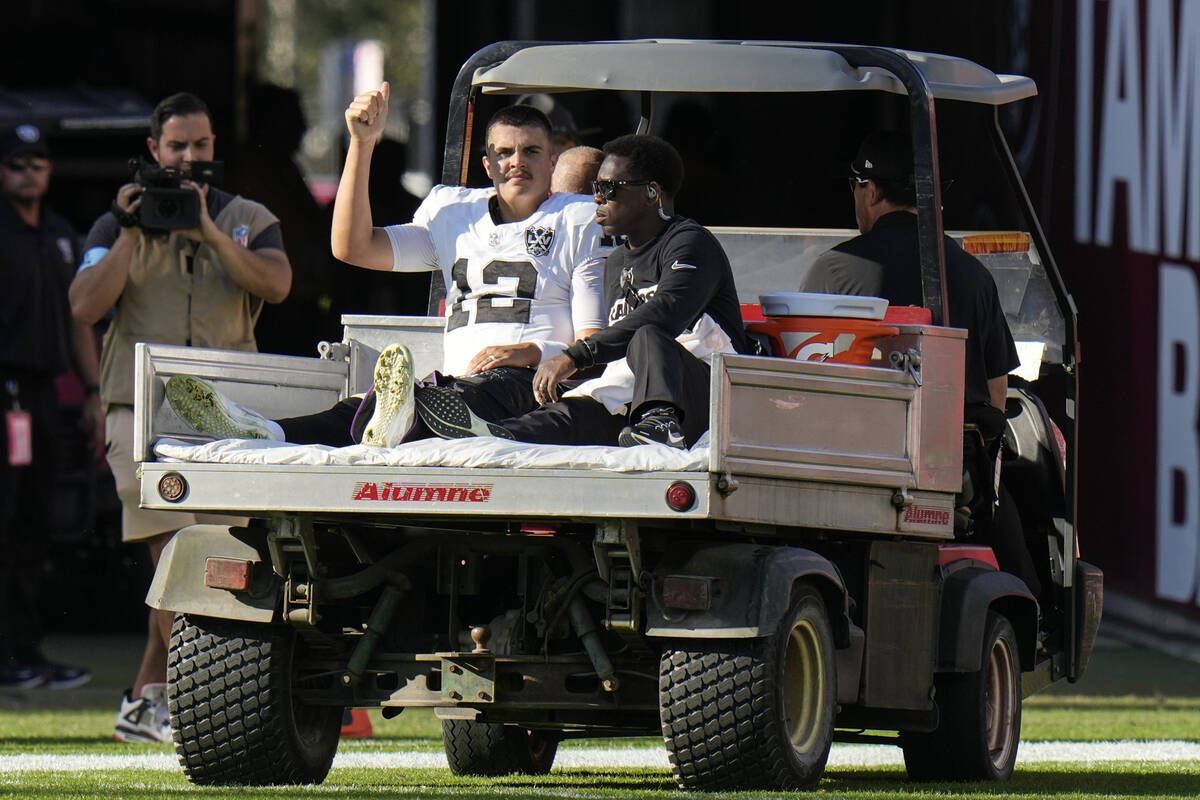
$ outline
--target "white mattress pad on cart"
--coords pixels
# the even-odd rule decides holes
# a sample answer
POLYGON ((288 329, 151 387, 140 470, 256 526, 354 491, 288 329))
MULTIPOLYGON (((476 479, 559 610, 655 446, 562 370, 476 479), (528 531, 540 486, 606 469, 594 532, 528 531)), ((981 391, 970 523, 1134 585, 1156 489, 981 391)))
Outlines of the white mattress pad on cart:
POLYGON ((707 471, 709 462, 708 433, 689 450, 679 450, 663 445, 644 445, 632 447, 582 446, 532 444, 488 437, 478 437, 455 440, 425 439, 388 448, 359 445, 340 447, 321 445, 301 445, 258 439, 227 439, 198 444, 167 438, 160 439, 153 448, 160 461, 258 465, 385 466, 409 467, 590 469, 620 472, 685 471, 707 471))

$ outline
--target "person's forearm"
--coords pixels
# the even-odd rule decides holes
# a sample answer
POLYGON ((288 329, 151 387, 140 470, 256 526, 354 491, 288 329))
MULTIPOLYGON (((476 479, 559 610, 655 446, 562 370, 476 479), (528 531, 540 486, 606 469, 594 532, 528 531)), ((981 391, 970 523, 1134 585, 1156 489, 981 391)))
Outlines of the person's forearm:
POLYGON ((286 254, 280 249, 266 248, 255 251, 239 245, 228 236, 218 231, 207 243, 216 251, 218 260, 236 283, 252 295, 259 297, 270 303, 281 303, 291 290, 292 270, 286 254))
POLYGON ((95 324, 114 306, 124 289, 128 277, 130 262, 139 232, 126 227, 120 234, 109 250, 99 262, 78 272, 70 285, 68 294, 72 315, 77 322, 86 325, 95 324))
POLYGON ((1002 411, 1006 409, 1008 379, 1007 375, 989 379, 987 382, 990 404, 1002 411))
POLYGON ((358 266, 368 266, 374 230, 368 190, 370 168, 373 143, 364 143, 356 138, 351 138, 343 171, 335 198, 331 232, 331 250, 336 259, 358 266))
POLYGON ((99 387, 99 371, 95 340, 90 325, 74 322, 71 326, 71 358, 72 366, 81 383, 86 387, 99 387))
POLYGON ((638 329, 649 324, 667 332, 673 337, 677 336, 697 318, 706 304, 703 286, 672 286, 664 279, 659 284, 659 288, 654 297, 625 316, 587 338, 574 343, 565 351, 580 368, 586 368, 595 364, 607 363, 624 357, 631 339, 638 329))

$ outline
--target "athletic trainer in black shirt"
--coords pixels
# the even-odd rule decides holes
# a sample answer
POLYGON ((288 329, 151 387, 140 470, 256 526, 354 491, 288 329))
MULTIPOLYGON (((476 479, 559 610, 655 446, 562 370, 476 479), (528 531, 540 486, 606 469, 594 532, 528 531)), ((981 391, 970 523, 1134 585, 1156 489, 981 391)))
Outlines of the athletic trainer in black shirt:
MULTIPOLYGON (((862 235, 836 246, 814 262, 800 287, 802 291, 885 297, 891 305, 923 305, 911 152, 906 140, 892 133, 877 133, 866 138, 850 170, 856 217, 862 235)), ((950 326, 967 329, 964 405, 969 409, 984 403, 1004 410, 1008 373, 1019 364, 1016 348, 998 299, 995 283, 985 267, 947 236, 944 241, 950 326)))

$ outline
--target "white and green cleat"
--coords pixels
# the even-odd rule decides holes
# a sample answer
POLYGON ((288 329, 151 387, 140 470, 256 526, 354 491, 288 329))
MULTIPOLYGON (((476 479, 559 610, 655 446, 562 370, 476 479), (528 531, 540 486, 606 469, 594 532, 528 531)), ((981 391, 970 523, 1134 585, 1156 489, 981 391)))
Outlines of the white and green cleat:
POLYGON ((363 432, 362 445, 389 447, 399 444, 412 428, 415 416, 413 396, 414 385, 412 356, 408 348, 399 342, 385 348, 379 355, 374 372, 375 410, 363 432))
POLYGON ((174 375, 166 382, 166 397, 174 412, 192 428, 220 439, 282 439, 280 427, 252 409, 247 408, 224 396, 206 381, 192 375, 174 375))

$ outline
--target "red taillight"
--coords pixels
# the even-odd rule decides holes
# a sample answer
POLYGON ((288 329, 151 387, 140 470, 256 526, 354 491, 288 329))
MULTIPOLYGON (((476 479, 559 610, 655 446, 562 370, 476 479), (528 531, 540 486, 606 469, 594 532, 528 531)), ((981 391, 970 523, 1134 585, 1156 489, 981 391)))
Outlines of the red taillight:
POLYGON ((173 472, 169 472, 160 477, 158 484, 158 490, 161 497, 168 502, 179 502, 186 496, 188 487, 186 481, 180 473, 173 472))
POLYGON ((695 491, 691 485, 685 482, 679 481, 670 485, 666 493, 666 501, 669 507, 674 510, 680 512, 688 511, 694 506, 696 499, 696 495, 695 491))
POLYGON ((712 593, 712 579, 707 577, 675 576, 668 576, 663 579, 662 588, 663 607, 684 610, 707 610, 711 607, 712 593))
POLYGON ((205 583, 207 587, 237 591, 246 591, 249 587, 253 562, 233 559, 214 557, 208 557, 205 563, 205 583))

